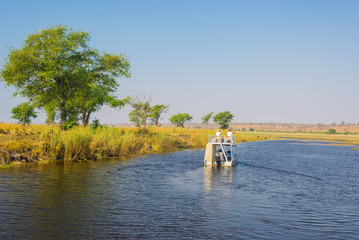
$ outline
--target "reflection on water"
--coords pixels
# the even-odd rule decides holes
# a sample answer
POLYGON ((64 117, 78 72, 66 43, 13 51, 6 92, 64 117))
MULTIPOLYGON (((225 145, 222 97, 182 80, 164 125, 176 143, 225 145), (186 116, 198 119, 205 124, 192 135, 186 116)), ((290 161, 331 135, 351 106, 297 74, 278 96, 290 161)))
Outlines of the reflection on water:
POLYGON ((297 141, 269 141, 254 143, 246 143, 239 146, 240 162, 233 168, 202 166, 204 150, 187 151, 158 155, 151 155, 125 160, 115 160, 98 163, 78 164, 74 163, 27 166, 0 170, 0 239, 105 239, 118 238, 141 239, 145 238, 160 239, 298 239, 321 239, 325 238, 346 239, 356 239, 359 225, 359 151, 351 151, 349 147, 290 144, 297 141))
POLYGON ((203 167, 204 175, 204 179, 203 186, 205 199, 213 199, 213 196, 221 196, 221 204, 227 204, 229 207, 231 204, 229 201, 225 202, 226 198, 228 201, 232 192, 230 188, 225 187, 233 182, 232 178, 235 173, 235 169, 230 167, 205 166, 203 167))

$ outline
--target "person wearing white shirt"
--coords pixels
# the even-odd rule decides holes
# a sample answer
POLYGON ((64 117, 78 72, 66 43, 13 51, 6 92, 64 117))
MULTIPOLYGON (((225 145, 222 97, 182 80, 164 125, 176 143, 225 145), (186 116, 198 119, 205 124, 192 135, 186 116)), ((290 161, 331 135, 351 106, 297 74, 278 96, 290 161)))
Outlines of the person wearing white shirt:
POLYGON ((221 131, 218 129, 216 133, 216 141, 220 142, 224 142, 223 141, 221 134, 221 131))
POLYGON ((233 133, 231 129, 229 129, 228 133, 227 131, 227 135, 228 137, 230 142, 233 143, 233 133))

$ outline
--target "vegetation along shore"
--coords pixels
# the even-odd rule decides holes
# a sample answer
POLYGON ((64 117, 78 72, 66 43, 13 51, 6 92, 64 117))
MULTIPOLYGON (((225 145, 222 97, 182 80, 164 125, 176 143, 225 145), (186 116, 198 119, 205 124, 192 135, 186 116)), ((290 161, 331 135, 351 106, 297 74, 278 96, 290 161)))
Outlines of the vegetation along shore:
MULTIPOLYGON (((208 135, 214 135, 214 129, 193 129, 173 127, 149 127, 145 128, 131 127, 115 127, 101 126, 96 128, 92 127, 75 127, 66 131, 61 130, 57 125, 32 125, 10 124, 1 123, 0 126, 0 164, 7 167, 9 164, 46 162, 55 161, 75 161, 102 160, 108 158, 115 158, 126 157, 143 154, 172 152, 173 151, 188 149, 200 149, 205 147, 208 139, 208 135)), ((359 137, 350 135, 337 135, 290 133, 240 132, 236 131, 235 136, 238 143, 244 142, 281 139, 303 139, 315 142, 317 144, 324 141, 334 145, 344 145, 353 146, 353 150, 357 150, 357 145, 359 145, 359 137)))
MULTIPOLYGON (((99 160, 111 157, 123 157, 141 154, 170 152, 183 149, 199 149, 205 147, 209 135, 213 135, 215 131, 207 129, 191 129, 172 127, 149 127, 145 128, 131 127, 118 128, 104 126, 96 128, 92 127, 75 127, 66 131, 61 130, 57 125, 37 125, 3 124, 0 125, 0 164, 5 165, 12 163, 42 162, 55 161, 76 161, 99 160)), ((272 137, 268 134, 258 133, 235 133, 238 142, 256 141, 269 139, 278 137, 272 137)))

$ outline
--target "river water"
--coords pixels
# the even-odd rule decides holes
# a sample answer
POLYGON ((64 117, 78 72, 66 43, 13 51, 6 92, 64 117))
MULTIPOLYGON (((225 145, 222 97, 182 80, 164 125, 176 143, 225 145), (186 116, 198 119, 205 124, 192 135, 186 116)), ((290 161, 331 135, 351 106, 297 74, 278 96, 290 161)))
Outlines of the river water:
POLYGON ((242 144, 238 145, 239 163, 231 168, 203 167, 204 150, 184 151, 167 154, 150 155, 124 160, 116 160, 103 162, 56 164, 33 166, 26 166, 0 170, 0 239, 116 239, 120 238, 139 239, 359 239, 359 151, 353 151, 349 146, 309 145, 305 142, 291 141, 270 141, 242 144))

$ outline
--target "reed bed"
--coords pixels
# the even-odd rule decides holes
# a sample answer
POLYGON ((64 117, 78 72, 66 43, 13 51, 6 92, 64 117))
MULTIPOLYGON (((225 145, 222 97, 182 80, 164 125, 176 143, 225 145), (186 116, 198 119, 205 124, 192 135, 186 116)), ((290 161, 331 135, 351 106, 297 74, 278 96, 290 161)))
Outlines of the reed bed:
MULTIPOLYGON (((183 149, 195 149, 204 148, 208 140, 208 135, 213 135, 215 131, 206 129, 189 129, 173 127, 157 127, 137 128, 133 127, 115 128, 105 126, 95 129, 91 127, 76 127, 67 131, 60 130, 57 126, 37 125, 24 126, 17 124, 0 124, 0 163, 5 164, 12 162, 64 161, 76 161, 101 160, 105 158, 131 156, 141 154, 170 152, 183 149)), ((237 133, 235 135, 239 142, 256 141, 268 139, 268 136, 258 135, 254 133, 237 133)))
MULTIPOLYGON (((183 149, 197 149, 204 148, 208 140, 208 135, 214 135, 216 131, 207 129, 191 129, 172 127, 149 127, 145 128, 125 127, 119 127, 115 128, 105 126, 95 129, 91 127, 76 127, 67 131, 61 130, 58 126, 50 125, 32 125, 8 124, 0 123, 0 164, 8 164, 13 162, 68 161, 78 161, 99 160, 112 157, 117 158, 142 154, 171 152, 183 149)), ((338 135, 329 135, 289 133, 269 133, 235 132, 236 141, 239 143, 243 142, 258 141, 274 139, 303 139, 307 140, 332 142, 334 144, 345 144, 353 146, 353 150, 358 150, 359 140, 358 136, 338 135)))

